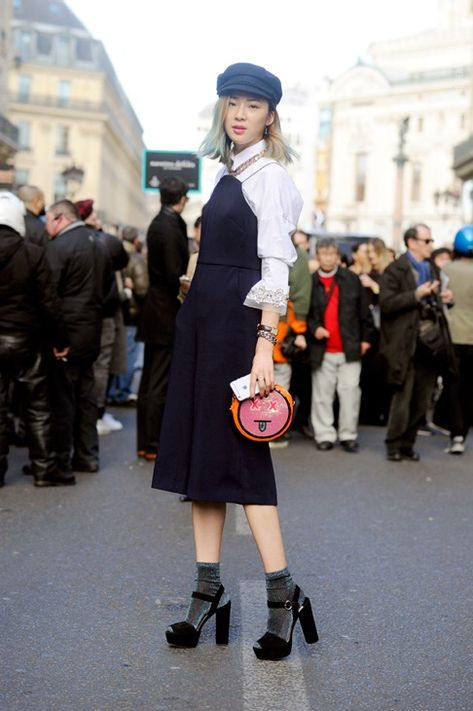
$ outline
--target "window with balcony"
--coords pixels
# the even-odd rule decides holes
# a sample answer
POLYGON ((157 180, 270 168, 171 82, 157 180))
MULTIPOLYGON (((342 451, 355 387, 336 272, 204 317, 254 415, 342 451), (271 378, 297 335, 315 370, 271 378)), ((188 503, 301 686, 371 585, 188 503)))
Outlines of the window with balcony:
POLYGON ((25 121, 21 121, 16 124, 18 129, 18 143, 20 150, 30 150, 30 123, 25 121))
POLYGON ((329 108, 321 108, 319 116, 319 137, 322 141, 326 139, 330 136, 332 121, 332 110, 329 108))
POLYGON ((32 36, 30 32, 26 31, 20 31, 18 38, 18 44, 17 48, 20 56, 23 61, 31 59, 32 49, 32 36))
POLYGON ((411 194, 411 201, 415 203, 419 202, 421 199, 421 176, 422 178, 421 164, 417 162, 412 162, 412 171, 411 194))
POLYGON ((69 38, 64 36, 58 36, 56 39, 56 58, 59 65, 66 66, 70 64, 71 54, 71 47, 69 38))
POLYGON ((15 185, 17 186, 28 185, 29 179, 29 170, 15 169, 15 174, 14 172, 15 180, 15 185))
POLYGON ((52 52, 52 35, 47 33, 39 32, 37 35, 37 54, 42 57, 50 56, 52 52))
POLYGON ((53 188, 54 196, 54 202, 62 198, 66 197, 67 193, 66 184, 64 177, 60 172, 55 175, 53 188))
POLYGON ((60 106, 67 106, 69 102, 70 98, 70 82, 67 80, 60 80, 58 88, 58 97, 60 106))
POLYGON ((355 157, 355 202, 364 202, 366 194, 366 184, 367 162, 367 153, 358 153, 355 157))
POLYGON ((69 155, 69 127, 61 125, 57 127, 56 140, 56 155, 69 155))
POLYGON ((26 102, 29 100, 31 85, 31 77, 28 75, 20 75, 18 81, 18 97, 19 101, 26 102))
POLYGON ((90 41, 85 39, 79 38, 76 42, 76 60, 83 62, 92 62, 92 50, 90 41))

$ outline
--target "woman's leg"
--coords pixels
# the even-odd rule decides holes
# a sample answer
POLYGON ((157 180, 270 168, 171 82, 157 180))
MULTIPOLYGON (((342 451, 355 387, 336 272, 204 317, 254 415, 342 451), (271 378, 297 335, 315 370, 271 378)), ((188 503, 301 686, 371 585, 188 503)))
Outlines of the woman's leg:
POLYGON ((245 505, 245 513, 262 561, 265 573, 268 608, 267 632, 255 643, 253 648, 257 657, 263 659, 277 659, 287 656, 291 650, 293 628, 297 617, 300 619, 307 643, 315 643, 318 638, 309 600, 294 582, 288 569, 277 508, 273 506, 245 505))
POLYGON ((276 506, 259 505, 245 505, 244 508, 248 523, 260 555, 265 573, 283 570, 287 565, 279 518, 278 510, 276 506))
MULTIPOLYGON (((278 508, 273 506, 246 505, 245 510, 249 525, 260 555, 265 573, 267 600, 273 602, 281 602, 293 599, 296 586, 287 567, 287 564, 279 519, 278 508)), ((289 611, 283 608, 270 608, 268 612, 267 632, 285 640, 289 638, 293 619, 292 610, 289 611)))
MULTIPOLYGON (((201 502, 192 502, 192 516, 196 557, 196 574, 194 591, 213 597, 217 594, 221 586, 219 562, 220 558, 222 538, 226 512, 226 507, 225 503, 201 502)), ((193 597, 186 616, 186 621, 197 628, 209 610, 211 603, 207 600, 193 597)), ((226 604, 228 599, 225 593, 219 602, 219 606, 226 604)))
POLYGON ((220 567, 219 563, 222 537, 227 506, 223 503, 201 502, 192 502, 192 515, 196 555, 196 572, 195 585, 190 604, 184 621, 173 624, 166 631, 166 639, 171 645, 183 647, 195 647, 198 642, 202 626, 215 614, 216 618, 216 644, 228 644, 231 603, 223 589, 220 578, 220 567))
POLYGON ((226 513, 226 503, 204 502, 192 502, 192 517, 195 547, 196 557, 196 562, 216 563, 220 561, 221 545, 226 513))

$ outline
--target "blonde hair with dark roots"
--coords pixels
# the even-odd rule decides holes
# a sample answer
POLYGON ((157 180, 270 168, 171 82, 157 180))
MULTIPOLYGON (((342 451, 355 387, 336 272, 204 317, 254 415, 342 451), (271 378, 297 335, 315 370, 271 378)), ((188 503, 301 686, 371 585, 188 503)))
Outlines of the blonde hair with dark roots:
MULTIPOLYGON (((230 157, 232 148, 232 143, 224 129, 224 122, 230 97, 223 96, 218 99, 214 108, 212 124, 210 130, 200 146, 199 151, 199 156, 207 156, 212 159, 217 159, 229 168, 231 161, 230 157)), ((299 156, 289 145, 282 134, 279 116, 275 107, 269 106, 269 112, 274 113, 274 120, 268 128, 268 134, 264 137, 267 145, 266 156, 283 163, 289 163, 299 156)))
POLYGON ((370 238, 369 243, 373 248, 380 260, 380 273, 383 273, 386 268, 392 261, 392 257, 383 239, 379 238, 370 238))

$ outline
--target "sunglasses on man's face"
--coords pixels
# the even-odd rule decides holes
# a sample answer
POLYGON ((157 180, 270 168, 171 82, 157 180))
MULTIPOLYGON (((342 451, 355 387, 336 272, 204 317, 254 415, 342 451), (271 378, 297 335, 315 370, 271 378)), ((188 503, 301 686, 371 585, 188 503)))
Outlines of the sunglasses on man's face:
POLYGON ((425 243, 426 244, 430 244, 434 242, 434 239, 432 238, 423 239, 421 238, 416 238, 417 241, 420 241, 425 243))

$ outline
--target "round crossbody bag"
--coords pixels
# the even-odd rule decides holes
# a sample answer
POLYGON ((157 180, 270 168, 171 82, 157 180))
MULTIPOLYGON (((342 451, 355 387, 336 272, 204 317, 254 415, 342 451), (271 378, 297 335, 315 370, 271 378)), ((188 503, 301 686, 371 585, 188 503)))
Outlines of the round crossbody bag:
POLYGON ((265 397, 257 395, 253 398, 248 398, 240 401, 234 395, 230 407, 236 427, 241 434, 247 438, 254 441, 269 442, 282 436, 289 428, 293 419, 294 403, 292 396, 283 386, 276 384, 274 389, 265 397))

